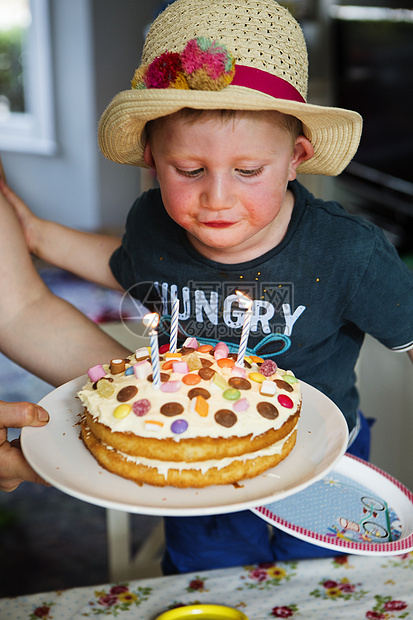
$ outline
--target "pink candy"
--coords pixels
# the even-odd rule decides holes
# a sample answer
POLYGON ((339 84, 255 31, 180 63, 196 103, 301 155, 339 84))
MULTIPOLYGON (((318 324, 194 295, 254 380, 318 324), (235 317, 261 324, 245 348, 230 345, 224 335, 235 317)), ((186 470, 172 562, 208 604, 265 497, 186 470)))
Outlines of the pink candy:
POLYGON ((137 363, 133 365, 133 370, 134 374, 137 379, 146 379, 148 375, 152 372, 152 367, 150 363, 146 360, 145 361, 137 362, 137 363))
POLYGON ((235 365, 234 366, 231 370, 231 376, 243 378, 246 378, 247 374, 246 369, 244 368, 239 367, 235 365))
POLYGON ((249 401, 245 398, 241 398, 232 405, 234 411, 239 413, 240 412, 246 411, 249 407, 249 401))
POLYGON ((183 375, 188 374, 189 371, 187 362, 185 361, 173 361, 172 366, 174 373, 185 374, 183 375))
POLYGON ((162 392, 177 392, 180 388, 183 382, 179 381, 169 380, 169 381, 161 383, 161 387, 160 388, 162 392))
POLYGON ((214 357, 217 361, 220 359, 227 358, 229 354, 229 350, 228 346, 224 343, 220 342, 215 346, 214 351, 214 357))
POLYGON ((151 406, 150 400, 146 399, 141 399, 136 401, 135 401, 132 406, 133 413, 139 417, 141 417, 145 415, 149 410, 151 406))
POLYGON ((188 337, 185 341, 183 346, 186 347, 195 348, 193 349, 198 349, 198 343, 195 337, 188 337))
POLYGON ((92 382, 96 382, 97 381, 106 375, 106 373, 102 365, 98 364, 87 371, 87 373, 89 377, 92 382))
POLYGON ((274 361, 270 360, 265 360, 262 364, 259 369, 259 372, 263 375, 267 377, 271 376, 273 374, 277 371, 277 365, 274 361))

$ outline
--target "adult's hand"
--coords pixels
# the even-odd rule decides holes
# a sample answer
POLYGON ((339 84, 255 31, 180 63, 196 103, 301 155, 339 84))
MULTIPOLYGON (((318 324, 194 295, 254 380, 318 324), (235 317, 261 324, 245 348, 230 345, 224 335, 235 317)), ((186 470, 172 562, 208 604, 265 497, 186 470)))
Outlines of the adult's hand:
POLYGON ((22 481, 46 484, 42 478, 36 474, 27 462, 24 457, 20 447, 20 440, 16 439, 11 442, 7 441, 7 428, 21 428, 25 426, 30 426, 39 427, 45 425, 49 419, 48 413, 41 406, 26 402, 8 402, 0 401, 0 491, 10 492, 16 489, 22 481))

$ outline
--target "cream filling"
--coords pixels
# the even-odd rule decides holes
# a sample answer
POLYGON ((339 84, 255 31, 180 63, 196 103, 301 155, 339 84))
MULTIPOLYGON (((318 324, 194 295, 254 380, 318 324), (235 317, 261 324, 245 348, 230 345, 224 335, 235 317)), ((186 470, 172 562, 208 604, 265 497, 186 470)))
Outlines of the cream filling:
POLYGON ((176 470, 180 472, 187 470, 195 470, 204 474, 211 468, 223 469, 234 462, 239 461, 244 462, 261 457, 270 456, 281 454, 283 447, 285 443, 293 433, 295 428, 288 436, 264 449, 249 453, 244 455, 219 459, 213 459, 202 461, 188 463, 183 461, 175 462, 162 461, 155 459, 150 459, 143 457, 135 457, 116 450, 110 446, 104 444, 109 451, 113 451, 120 455, 129 462, 149 467, 156 468, 158 472, 166 477, 169 470, 176 470))

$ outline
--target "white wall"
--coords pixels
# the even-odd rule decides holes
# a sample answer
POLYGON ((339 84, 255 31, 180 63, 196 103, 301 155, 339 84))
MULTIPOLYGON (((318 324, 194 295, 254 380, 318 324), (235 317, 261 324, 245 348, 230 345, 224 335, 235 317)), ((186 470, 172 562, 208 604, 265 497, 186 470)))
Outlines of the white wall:
POLYGON ((8 181, 28 203, 34 211, 42 217, 55 220, 67 225, 91 230, 110 225, 122 225, 130 207, 140 190, 138 168, 110 163, 100 154, 97 144, 97 124, 101 113, 116 92, 129 88, 134 69, 138 66, 143 40, 142 34, 144 25, 150 21, 153 8, 159 3, 155 0, 49 0, 51 23, 56 130, 58 150, 54 156, 46 156, 7 152, 1 154, 8 181))

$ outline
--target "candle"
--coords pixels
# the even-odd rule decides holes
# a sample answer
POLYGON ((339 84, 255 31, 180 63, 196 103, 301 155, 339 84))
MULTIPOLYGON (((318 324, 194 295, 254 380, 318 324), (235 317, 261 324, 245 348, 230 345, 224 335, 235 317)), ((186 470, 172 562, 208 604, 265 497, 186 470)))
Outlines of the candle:
POLYGON ((248 341, 252 316, 252 310, 253 300, 252 300, 240 291, 235 291, 237 296, 240 307, 246 309, 238 352, 238 354, 236 362, 236 366, 243 368, 244 366, 244 359, 248 341))
POLYGON ((159 315, 156 313, 150 313, 143 317, 142 321, 145 326, 150 328, 149 335, 150 339, 151 357, 152 368, 153 386, 154 389, 159 389, 161 381, 160 380, 160 366, 159 357, 158 338, 158 334, 156 328, 159 322, 159 315))
POLYGON ((170 343, 169 352, 175 353, 177 349, 178 326, 179 308, 179 300, 176 296, 172 301, 171 321, 170 332, 170 343))

